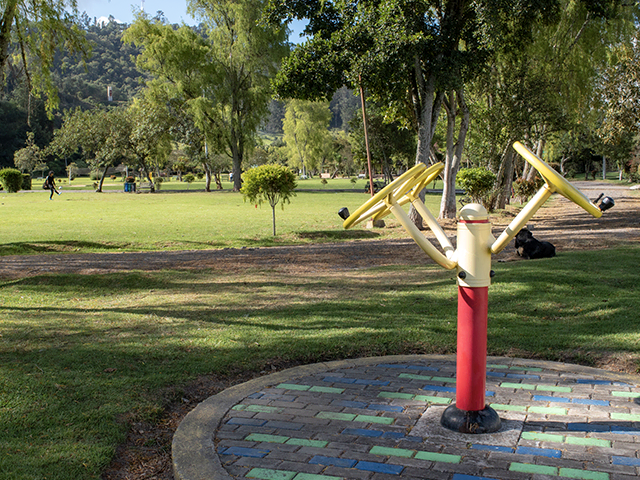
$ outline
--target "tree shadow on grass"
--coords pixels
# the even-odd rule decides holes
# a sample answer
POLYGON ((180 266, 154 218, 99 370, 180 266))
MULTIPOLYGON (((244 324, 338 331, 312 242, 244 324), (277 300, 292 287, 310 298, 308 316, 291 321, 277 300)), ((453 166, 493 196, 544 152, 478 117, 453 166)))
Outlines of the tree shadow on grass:
POLYGON ((368 230, 321 230, 319 231, 300 231, 296 233, 300 238, 317 241, 336 241, 341 240, 364 239, 372 239, 379 238, 380 234, 376 232, 368 230))
POLYGON ((124 244, 81 241, 47 241, 45 242, 18 242, 3 244, 0 245, 0 256, 54 253, 68 252, 87 249, 108 251, 117 250, 123 248, 124 244))

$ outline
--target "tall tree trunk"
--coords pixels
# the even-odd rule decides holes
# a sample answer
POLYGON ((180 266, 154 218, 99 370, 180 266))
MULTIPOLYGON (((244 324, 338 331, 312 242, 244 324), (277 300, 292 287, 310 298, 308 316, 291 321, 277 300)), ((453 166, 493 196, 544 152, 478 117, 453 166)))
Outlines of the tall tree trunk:
POLYGON ((470 113, 464 97, 464 92, 461 88, 459 91, 452 91, 449 95, 449 102, 445 102, 447 118, 446 155, 444 174, 444 182, 443 193, 439 216, 441 218, 456 218, 456 214, 455 179, 460 166, 461 158, 469 126, 470 118, 470 113), (458 106, 462 114, 462 116, 457 134, 457 138, 454 138, 456 126, 458 106))
MULTIPOLYGON (((422 69, 419 59, 416 56, 415 63, 414 73, 416 81, 414 87, 413 100, 418 126, 418 134, 415 164, 422 163, 428 165, 432 147, 432 140, 443 99, 443 94, 436 92, 435 85, 435 75, 431 73, 426 74, 427 78, 425 83, 425 73, 422 69)), ((423 229, 423 222, 421 217, 414 207, 410 207, 409 216, 412 222, 419 228, 423 229)), ((420 194, 420 198, 424 201, 425 195, 424 189, 420 194)))
POLYGON ((231 136, 231 144, 232 160, 233 182, 233 191, 239 192, 242 186, 242 182, 241 177, 242 171, 241 167, 242 163, 242 155, 240 141, 234 128, 232 125, 231 136))
MULTIPOLYGON (((540 138, 537 143, 536 148, 536 155, 540 158, 542 158, 542 155, 544 150, 545 142, 542 138, 540 138)), ((528 174, 526 178, 528 181, 532 181, 536 178, 537 172, 536 168, 530 167, 528 171, 528 174)))
POLYGON ((107 166, 106 165, 102 174, 98 184, 98 188, 96 190, 97 193, 102 193, 102 189, 103 183, 107 173, 109 167, 107 166))
POLYGON ((211 169, 208 163, 203 161, 202 165, 203 169, 205 172, 205 191, 207 192, 211 192, 210 187, 212 175, 211 173, 211 169))
POLYGON ((513 140, 509 139, 507 147, 503 153, 502 158, 496 180, 496 186, 495 188, 497 193, 495 203, 495 208, 504 209, 509 202, 511 196, 514 170, 514 157, 515 151, 512 147, 513 140))

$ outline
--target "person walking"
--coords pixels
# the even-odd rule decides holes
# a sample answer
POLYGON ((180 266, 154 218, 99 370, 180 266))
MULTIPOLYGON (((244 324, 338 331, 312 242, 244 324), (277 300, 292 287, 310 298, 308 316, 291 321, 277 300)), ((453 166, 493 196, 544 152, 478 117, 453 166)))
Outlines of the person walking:
POLYGON ((50 195, 50 199, 51 201, 54 193, 54 192, 59 195, 60 195, 60 193, 56 188, 55 182, 54 175, 53 171, 50 171, 45 181, 45 187, 49 189, 50 189, 51 194, 50 195))

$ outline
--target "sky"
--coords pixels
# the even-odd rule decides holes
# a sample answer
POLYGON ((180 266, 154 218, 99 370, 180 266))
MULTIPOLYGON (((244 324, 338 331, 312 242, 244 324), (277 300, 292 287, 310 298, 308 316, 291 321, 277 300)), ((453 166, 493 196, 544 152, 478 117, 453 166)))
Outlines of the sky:
MULTIPOLYGON (((112 15, 121 22, 132 24, 135 12, 139 12, 141 7, 141 1, 135 2, 131 0, 78 0, 78 7, 80 14, 85 10, 90 18, 94 18, 107 17, 112 15)), ((144 0, 144 11, 153 17, 159 9, 161 10, 170 23, 180 23, 183 21, 191 26, 196 23, 194 19, 187 14, 186 0, 144 0)))
MULTIPOLYGON (((117 20, 129 24, 133 23, 134 16, 134 12, 139 12, 141 7, 141 0, 134 2, 131 0, 78 0, 78 8, 81 14, 85 10, 91 19, 103 17, 108 18, 111 14, 117 20)), ((147 14, 154 16, 157 11, 161 10, 169 23, 174 24, 184 22, 189 25, 197 24, 196 20, 187 14, 186 0, 144 0, 144 9, 147 14)), ((292 22, 290 26, 292 33, 290 37, 290 42, 299 43, 301 40, 299 34, 304 27, 302 22, 292 22)))

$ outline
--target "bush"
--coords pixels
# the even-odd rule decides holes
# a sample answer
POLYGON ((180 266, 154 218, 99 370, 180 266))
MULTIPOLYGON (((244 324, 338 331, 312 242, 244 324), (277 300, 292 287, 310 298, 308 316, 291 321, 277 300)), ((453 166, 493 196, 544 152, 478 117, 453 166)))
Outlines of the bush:
POLYGON ((513 184, 513 192, 515 197, 519 199, 520 203, 524 204, 537 192, 542 185, 543 180, 537 178, 533 180, 527 180, 522 178, 518 178, 513 184))
POLYGON ((473 202, 480 203, 484 205, 492 203, 490 197, 495 183, 496 177, 494 173, 485 168, 480 167, 463 169, 457 174, 456 181, 465 192, 471 198, 473 202))
POLYGON ((21 188, 23 183, 23 177, 22 173, 18 170, 13 168, 5 168, 0 171, 0 183, 3 186, 4 190, 10 193, 14 193, 18 192, 21 188))
POLYGON ((23 180, 21 189, 24 190, 31 190, 32 188, 32 179, 30 174, 23 174, 23 180))

